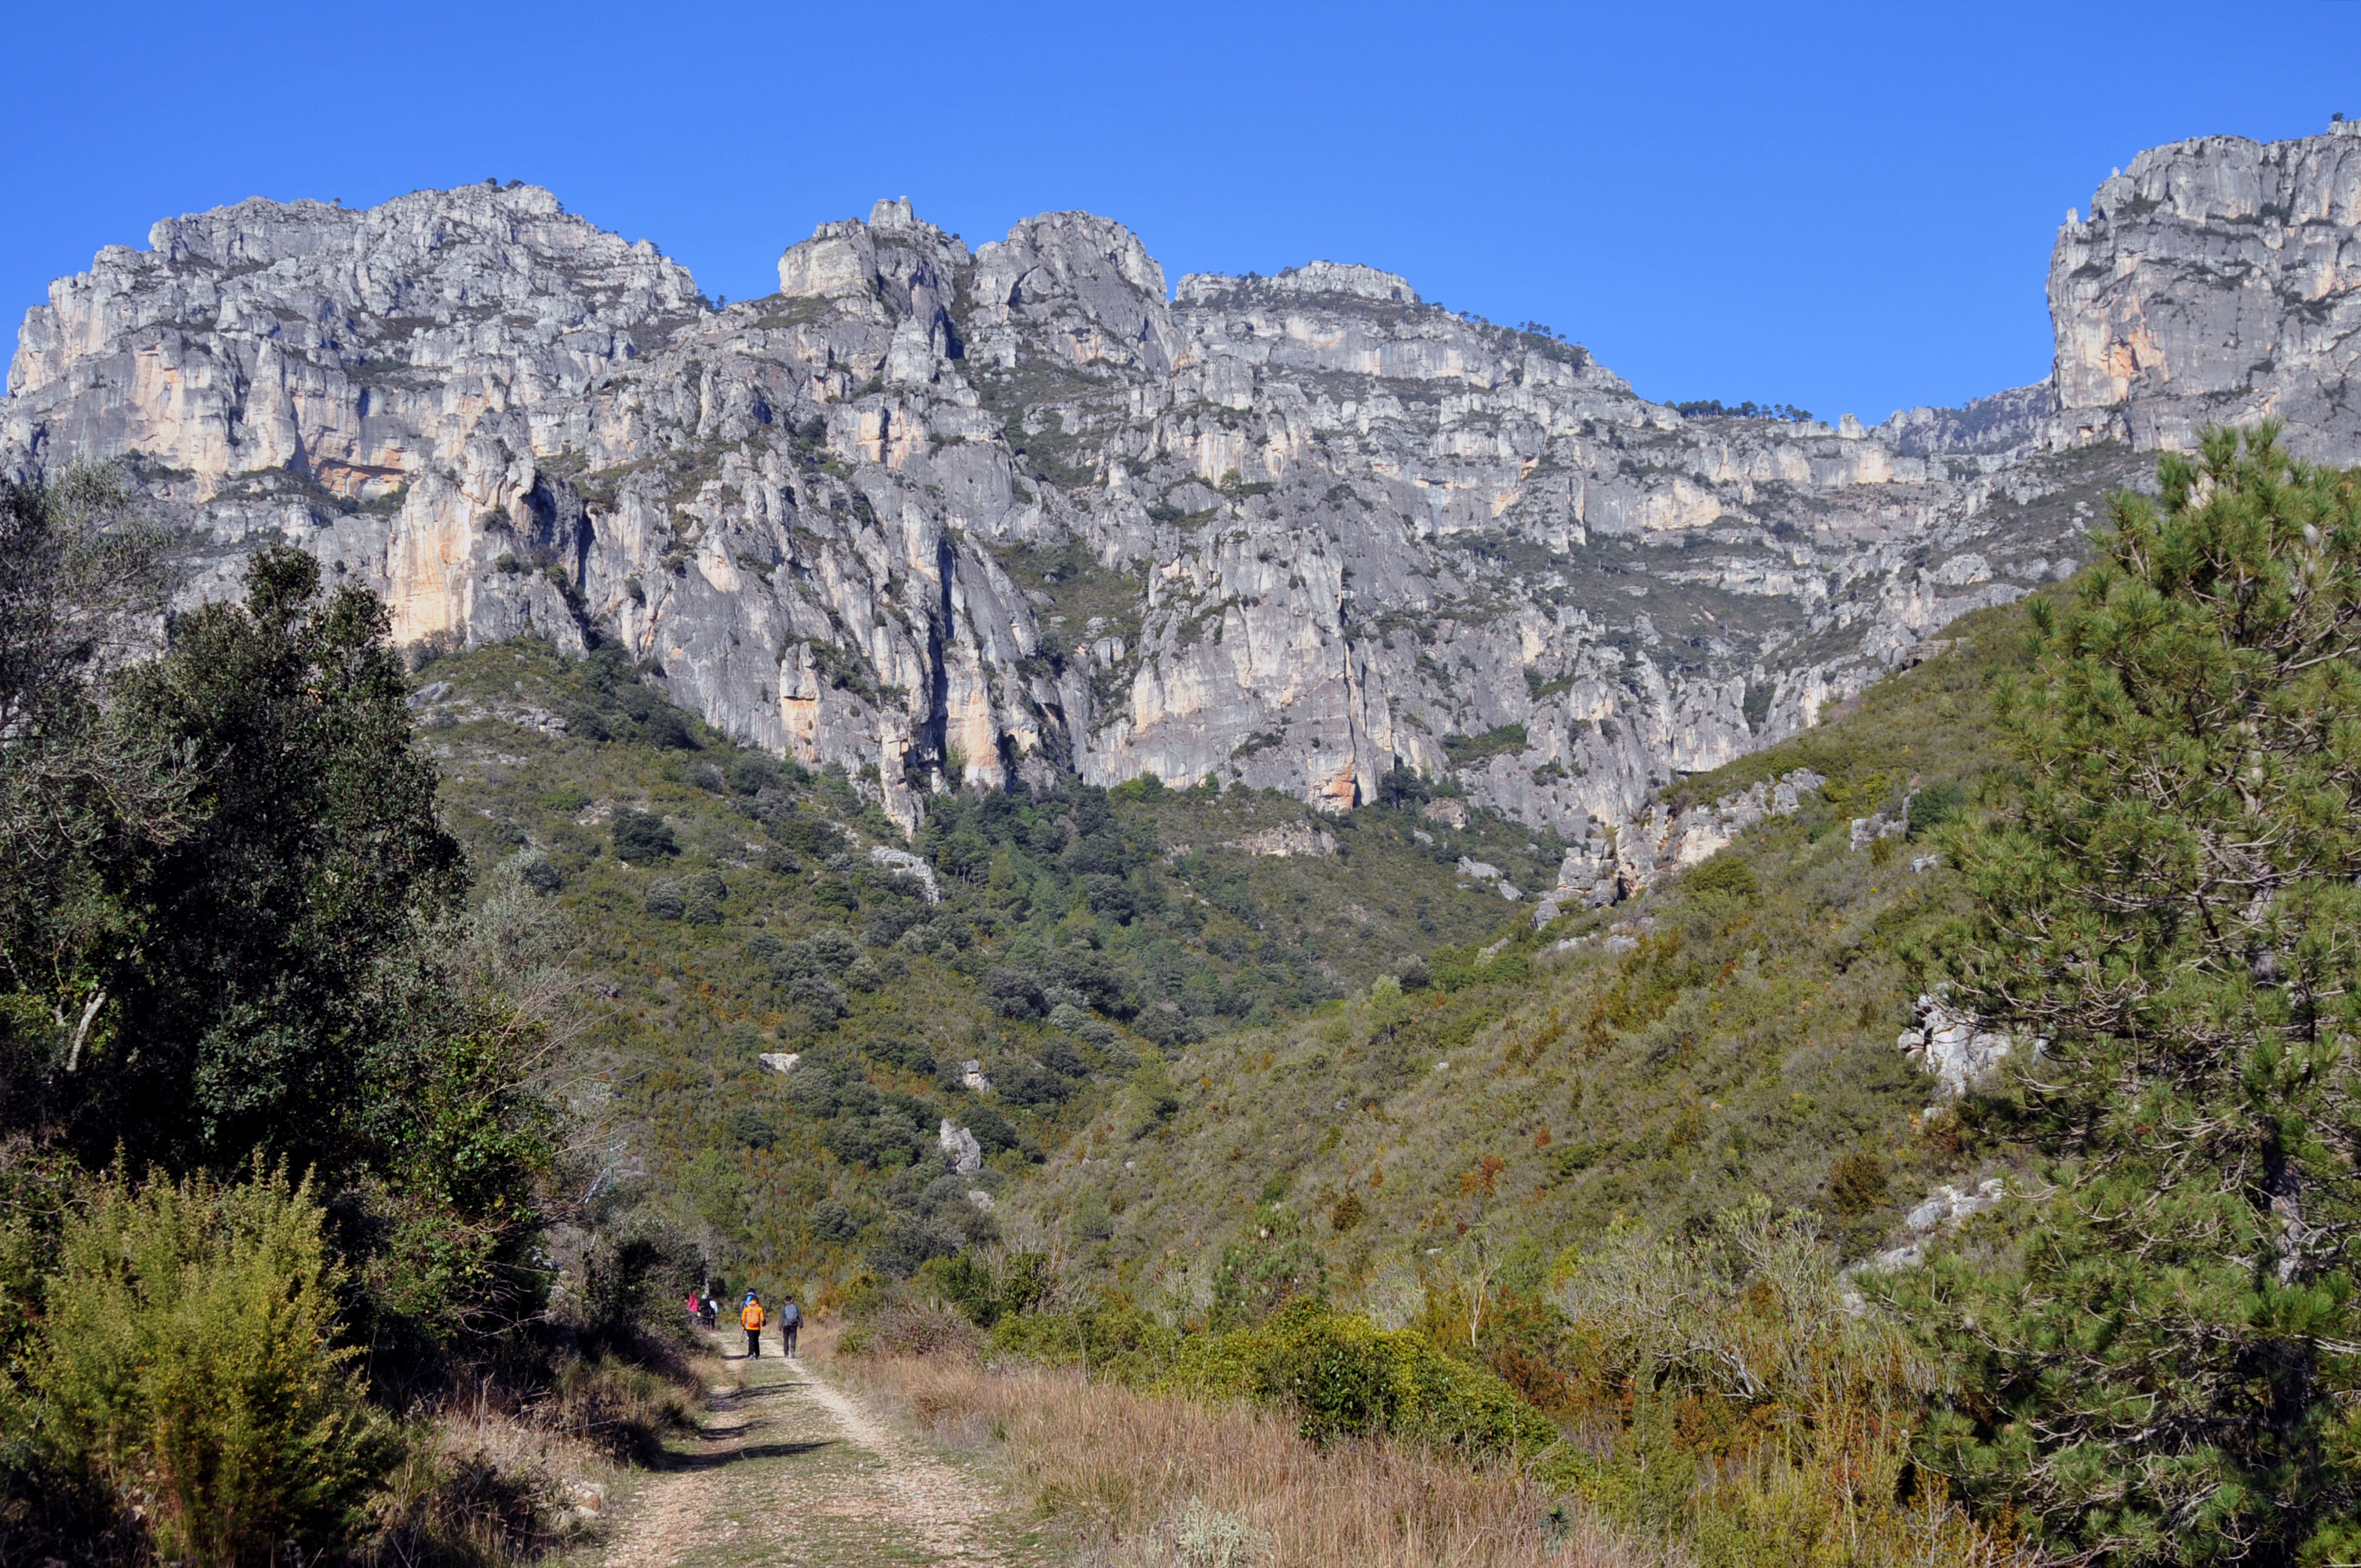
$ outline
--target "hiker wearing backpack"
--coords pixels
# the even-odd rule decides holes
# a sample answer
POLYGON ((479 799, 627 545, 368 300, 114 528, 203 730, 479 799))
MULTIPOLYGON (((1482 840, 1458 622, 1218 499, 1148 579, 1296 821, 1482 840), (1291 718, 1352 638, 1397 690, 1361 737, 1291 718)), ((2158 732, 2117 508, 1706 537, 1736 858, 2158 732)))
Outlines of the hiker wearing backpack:
POLYGON ((802 1315, 791 1294, 784 1302, 779 1317, 779 1322, 784 1346, 783 1355, 791 1359, 796 1355, 797 1336, 802 1315))
POLYGON ((758 1358, 760 1354, 760 1335, 765 1321, 764 1310, 757 1294, 750 1289, 746 1295, 740 1313, 741 1325, 747 1333, 746 1355, 750 1358, 758 1358))

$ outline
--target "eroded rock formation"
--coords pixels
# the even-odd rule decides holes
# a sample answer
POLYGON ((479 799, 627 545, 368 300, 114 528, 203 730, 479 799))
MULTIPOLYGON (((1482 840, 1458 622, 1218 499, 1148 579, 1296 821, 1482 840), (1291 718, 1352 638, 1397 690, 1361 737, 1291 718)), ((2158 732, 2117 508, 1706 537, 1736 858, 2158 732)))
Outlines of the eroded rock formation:
POLYGON ((2323 449, 2350 429, 2330 392, 2354 255, 2350 137, 2266 148, 2211 141, 2146 155, 2059 243, 2059 405, 2046 385, 1869 426, 1683 416, 1642 399, 1576 344, 1446 312, 1380 269, 1318 261, 1273 278, 1187 277, 1172 291, 1138 236, 1096 215, 1046 214, 973 250, 892 200, 785 249, 777 295, 717 309, 653 247, 601 232, 526 185, 418 192, 368 211, 257 201, 157 225, 147 251, 111 247, 27 317, 0 415, 0 467, 20 474, 119 455, 207 542, 195 595, 225 593, 257 543, 290 539, 389 598, 402 641, 618 638, 683 701, 739 739, 848 771, 900 821, 917 821, 929 791, 1069 769, 1104 784, 1144 774, 1270 786, 1333 809, 1378 797, 1395 770, 1457 776, 1466 800, 1599 846, 1635 819, 1653 787, 1782 737, 1922 648, 1935 627, 2071 570, 2106 493, 2145 465, 2117 439, 2166 440, 2182 406, 2235 412, 2173 334, 2217 285, 2173 258, 2218 227, 2274 269, 2202 332, 2276 345, 2270 404, 2323 449), (2116 340, 2165 346, 2116 378, 2116 340), (2311 290, 2274 317, 2262 302, 2311 290))
POLYGON ((2361 122, 2340 122, 2323 136, 2270 143, 2209 136, 2142 152, 2097 189, 2087 218, 2070 213, 2059 236, 2048 284, 2056 342, 2057 443, 2126 440, 2140 449, 2191 449, 2201 428, 2274 418, 2288 423, 2287 445, 2300 455, 2351 466, 2361 455, 2361 122))

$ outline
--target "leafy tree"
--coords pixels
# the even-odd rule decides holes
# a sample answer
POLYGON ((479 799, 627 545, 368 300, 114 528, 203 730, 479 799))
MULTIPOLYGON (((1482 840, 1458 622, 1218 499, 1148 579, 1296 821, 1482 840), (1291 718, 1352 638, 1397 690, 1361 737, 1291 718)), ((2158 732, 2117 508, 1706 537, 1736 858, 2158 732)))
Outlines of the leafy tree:
POLYGON ((349 1168, 370 1151, 352 1140, 377 1080, 404 1075, 384 1059, 409 1048, 387 964, 456 905, 464 884, 459 848, 436 820, 433 763, 413 746, 401 669, 388 642, 385 607, 358 587, 322 595, 318 563, 300 551, 278 546, 253 558, 245 604, 214 603, 179 620, 164 658, 128 669, 115 685, 121 720, 193 762, 188 829, 169 843, 121 839, 97 855, 102 880, 125 917, 85 958, 111 999, 107 1028, 81 1069, 70 1122, 87 1155, 104 1157, 119 1143, 135 1157, 220 1166, 264 1147, 329 1172, 349 1168))
POLYGON ((172 581, 168 535, 144 522, 119 470, 72 470, 53 485, 0 484, 0 1122, 28 1124, 45 1117, 50 1080, 77 1067, 110 1000, 96 951, 131 938, 128 912, 112 896, 94 858, 103 846, 136 841, 162 846, 186 832, 191 759, 101 699, 104 677, 149 649, 172 581))
POLYGON ((1998 698, 2017 763, 2010 801, 1982 824, 1942 832, 1976 900, 1950 958, 1965 996, 2042 1051, 2020 1053, 2016 1086, 1977 1112, 2039 1152, 2001 1250, 1959 1246, 1896 1289, 1951 1362, 1958 1393, 1932 1436, 1931 1455, 1968 1493, 2014 1514, 2078 1563, 2351 1562, 2361 1546, 2361 1415, 2353 1406, 2361 1339, 2349 1247, 2361 1214, 2354 1051, 2361 1018, 2361 497, 2353 476, 2290 462, 2269 431, 2207 433, 2201 460, 2162 459, 2162 504, 2119 497, 2100 557, 2063 610, 2036 600, 2033 675, 1998 698))

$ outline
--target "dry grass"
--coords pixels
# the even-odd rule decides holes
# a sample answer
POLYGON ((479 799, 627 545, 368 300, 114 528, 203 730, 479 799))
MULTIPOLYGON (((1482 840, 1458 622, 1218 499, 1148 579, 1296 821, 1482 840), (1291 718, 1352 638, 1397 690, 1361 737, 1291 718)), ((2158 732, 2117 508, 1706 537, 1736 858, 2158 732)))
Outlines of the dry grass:
POLYGON ((616 1491, 634 1462, 646 1463, 665 1431, 689 1424, 698 1376, 719 1375, 708 1362, 660 1361, 653 1369, 611 1360, 569 1365, 551 1389, 531 1399, 489 1377, 471 1393, 416 1409, 403 1423, 404 1453, 372 1504, 373 1528, 356 1556, 368 1568, 492 1568, 533 1561, 569 1542, 601 1534, 616 1491))
POLYGON ((532 1424, 500 1403, 488 1399, 419 1414, 406 1423, 404 1453, 373 1503, 374 1529, 357 1556, 371 1568, 431 1568, 501 1564, 536 1558, 581 1526, 575 1504, 602 1497, 619 1471, 593 1443, 532 1424))
POLYGON ((918 1429, 951 1449, 996 1451, 1012 1484, 1050 1519, 1071 1530, 1104 1568, 1431 1568, 1438 1563, 1521 1568, 1674 1568, 1680 1560, 1614 1533, 1563 1497, 1532 1484, 1512 1466, 1476 1471, 1388 1441, 1356 1442, 1323 1451, 1301 1439, 1286 1418, 1248 1408, 1150 1396, 1061 1370, 983 1367, 957 1356, 925 1360, 862 1355, 833 1364, 846 1379, 896 1401, 918 1429))

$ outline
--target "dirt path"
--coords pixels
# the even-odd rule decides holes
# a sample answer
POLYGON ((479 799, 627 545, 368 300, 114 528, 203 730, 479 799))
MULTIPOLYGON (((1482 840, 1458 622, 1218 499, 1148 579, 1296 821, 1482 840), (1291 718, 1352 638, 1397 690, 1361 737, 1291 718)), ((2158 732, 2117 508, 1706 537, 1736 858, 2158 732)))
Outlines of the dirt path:
POLYGON ((863 1568, 874 1564, 963 1564, 1012 1568, 1033 1560, 1018 1541, 1022 1528, 997 1492, 899 1434, 802 1360, 788 1363, 773 1354, 754 1362, 734 1354, 724 1362, 730 1379, 710 1389, 710 1411, 699 1433, 671 1444, 673 1457, 624 1511, 616 1535, 598 1560, 604 1568, 863 1568))

